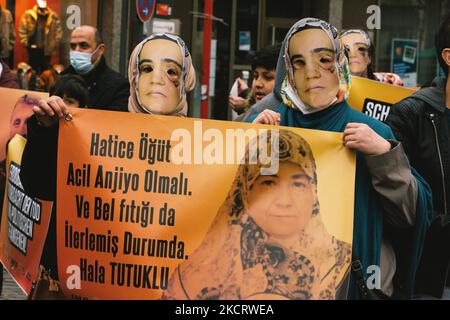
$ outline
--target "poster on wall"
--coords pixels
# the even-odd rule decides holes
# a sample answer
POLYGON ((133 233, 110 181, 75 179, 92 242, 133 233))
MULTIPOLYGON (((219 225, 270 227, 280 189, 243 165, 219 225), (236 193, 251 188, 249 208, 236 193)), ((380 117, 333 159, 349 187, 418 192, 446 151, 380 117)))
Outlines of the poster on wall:
POLYGON ((414 39, 392 39, 391 64, 391 72, 398 74, 402 79, 406 87, 416 87, 418 82, 418 69, 419 47, 419 41, 414 39))

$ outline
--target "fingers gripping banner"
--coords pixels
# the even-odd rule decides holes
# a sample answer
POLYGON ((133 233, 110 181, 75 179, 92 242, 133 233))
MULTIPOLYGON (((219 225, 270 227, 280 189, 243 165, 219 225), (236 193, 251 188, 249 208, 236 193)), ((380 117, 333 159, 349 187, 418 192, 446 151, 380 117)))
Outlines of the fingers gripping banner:
POLYGON ((344 294, 351 258, 355 169, 355 156, 343 147, 341 134, 307 130, 256 126, 238 123, 119 113, 77 109, 72 111, 72 121, 61 120, 58 153, 57 226, 59 279, 67 297, 81 299, 333 299, 344 294))

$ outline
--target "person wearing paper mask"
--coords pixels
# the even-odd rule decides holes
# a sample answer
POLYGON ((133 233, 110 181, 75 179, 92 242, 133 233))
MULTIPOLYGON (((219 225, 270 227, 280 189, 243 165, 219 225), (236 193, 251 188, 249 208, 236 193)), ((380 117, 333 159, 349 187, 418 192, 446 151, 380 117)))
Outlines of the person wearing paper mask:
POLYGON ((194 69, 191 56, 183 40, 177 36, 169 34, 162 33, 151 35, 136 46, 130 58, 129 69, 130 92, 129 105, 129 111, 133 113, 142 113, 172 116, 187 117, 188 109, 186 94, 194 89, 196 81, 194 69))
POLYGON ((89 99, 88 104, 90 108, 96 109, 128 112, 129 82, 122 75, 108 67, 104 55, 106 48, 99 31, 94 27, 85 25, 74 29, 71 35, 70 42, 70 67, 61 73, 63 75, 71 74, 83 77, 87 84, 89 89, 89 99))
POLYGON ((388 296, 400 299, 412 299, 416 273, 423 245, 425 232, 429 226, 432 212, 432 200, 430 187, 416 171, 410 166, 402 145, 396 139, 388 126, 353 109, 346 102, 350 87, 350 72, 341 37, 335 27, 324 21, 313 18, 305 18, 296 23, 287 34, 282 51, 284 55, 287 74, 282 86, 281 93, 283 101, 275 111, 266 110, 257 116, 253 123, 287 126, 343 133, 343 146, 356 153, 356 172, 354 222, 353 253, 354 268, 351 275, 348 299, 365 299, 368 291, 360 284, 371 275, 365 272, 371 266, 378 266, 380 273, 380 291, 372 292, 383 299, 388 296))

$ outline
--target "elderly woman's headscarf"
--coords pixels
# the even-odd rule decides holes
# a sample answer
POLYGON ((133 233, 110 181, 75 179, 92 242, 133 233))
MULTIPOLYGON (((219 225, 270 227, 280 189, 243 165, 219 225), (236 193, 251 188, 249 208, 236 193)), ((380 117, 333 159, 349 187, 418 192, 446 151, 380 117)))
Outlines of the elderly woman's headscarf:
POLYGON ((339 89, 336 97, 327 107, 334 105, 347 99, 349 94, 351 82, 348 61, 341 38, 337 29, 328 23, 322 20, 314 18, 304 18, 296 23, 289 31, 285 40, 285 45, 283 49, 285 54, 285 60, 287 75, 283 85, 281 94, 284 102, 288 107, 294 108, 299 110, 304 114, 309 114, 320 111, 322 109, 313 108, 305 104, 300 98, 295 86, 294 77, 294 73, 289 54, 289 46, 290 40, 294 34, 305 29, 312 28, 317 28, 323 30, 329 37, 333 46, 335 57, 335 67, 339 82, 339 89))
POLYGON ((344 278, 350 264, 351 246, 338 240, 327 232, 321 218, 317 190, 316 164, 310 145, 301 137, 289 130, 280 130, 278 136, 279 143, 278 154, 280 163, 289 162, 297 165, 309 179, 314 195, 312 215, 304 229, 298 231, 298 236, 293 243, 287 244, 281 240, 276 240, 258 225, 247 212, 249 197, 253 185, 266 166, 267 160, 259 157, 271 149, 273 143, 270 132, 267 136, 261 135, 258 140, 253 140, 247 148, 245 158, 246 162, 240 165, 234 182, 224 203, 220 208, 214 221, 201 245, 172 274, 168 289, 164 292, 163 299, 249 299, 256 298, 275 299, 335 299, 336 289, 344 278))
POLYGON ((180 98, 174 116, 187 117, 188 107, 186 97, 186 93, 191 91, 194 89, 196 81, 195 72, 192 62, 191 56, 184 42, 180 37, 171 34, 159 33, 150 36, 137 45, 130 57, 129 68, 128 72, 130 85, 129 111, 133 113, 147 113, 152 114, 151 110, 140 101, 139 96, 139 79, 140 75, 139 71, 140 55, 146 43, 153 40, 162 39, 175 42, 179 47, 183 57, 182 68, 182 74, 179 87, 180 98))

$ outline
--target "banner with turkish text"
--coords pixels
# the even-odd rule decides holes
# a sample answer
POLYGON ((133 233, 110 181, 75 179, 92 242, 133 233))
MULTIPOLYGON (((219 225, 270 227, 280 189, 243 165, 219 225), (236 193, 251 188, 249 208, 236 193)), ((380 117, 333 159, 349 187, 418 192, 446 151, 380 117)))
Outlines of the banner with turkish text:
POLYGON ((194 119, 72 109, 72 121, 60 120, 58 152, 57 237, 59 279, 66 297, 78 299, 333 299, 345 297, 350 265, 353 230, 355 170, 355 155, 342 146, 342 134, 309 130, 194 119))

